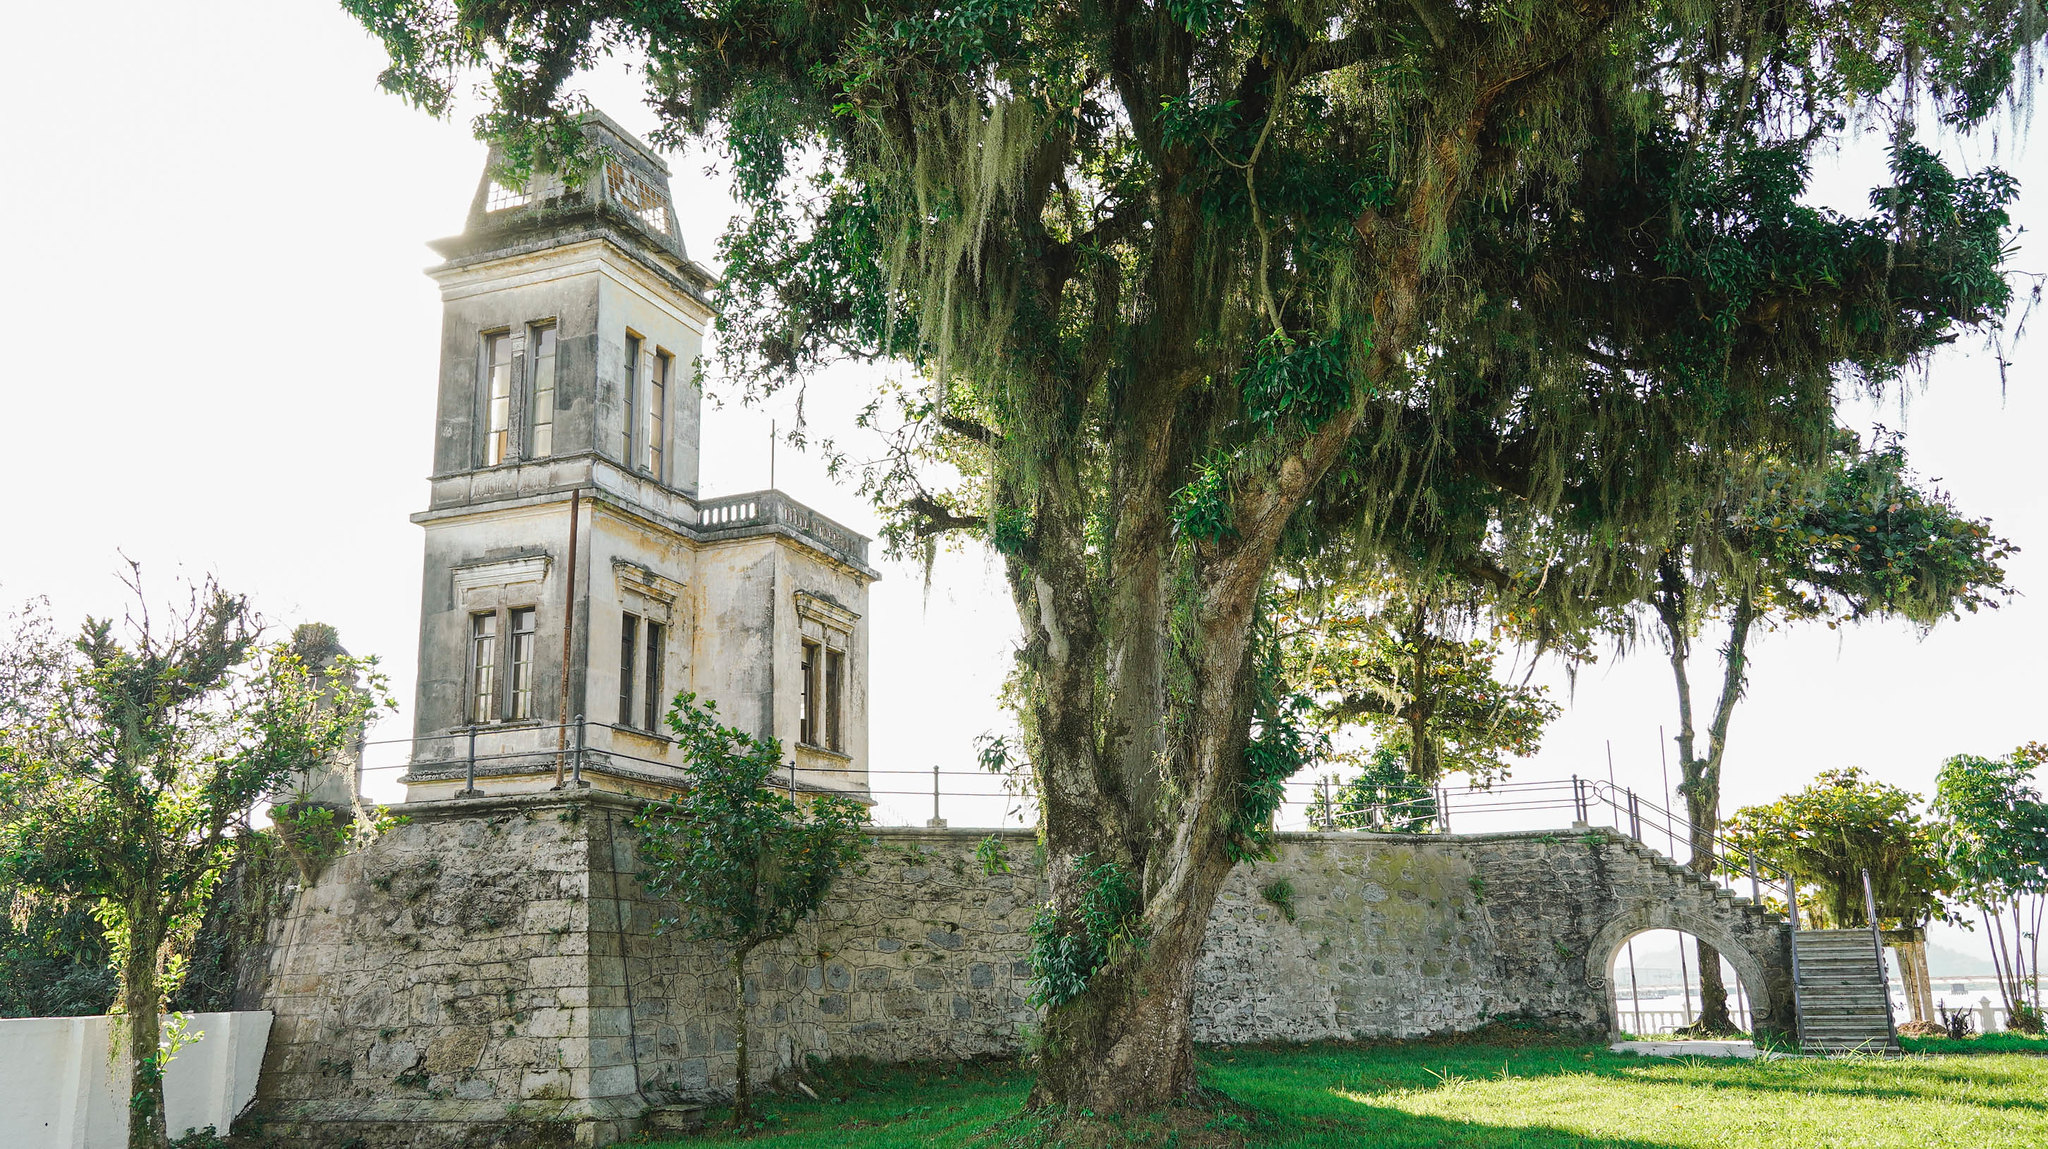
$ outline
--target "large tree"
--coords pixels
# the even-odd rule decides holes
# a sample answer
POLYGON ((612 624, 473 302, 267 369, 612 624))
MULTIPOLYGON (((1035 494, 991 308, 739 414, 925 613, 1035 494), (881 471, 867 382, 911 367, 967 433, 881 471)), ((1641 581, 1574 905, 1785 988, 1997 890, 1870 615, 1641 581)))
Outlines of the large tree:
MULTIPOLYGON (((1653 554, 1651 605, 1669 657, 1678 703, 1676 742, 1693 868, 1710 874, 1717 865, 1722 778, 1734 710, 1746 689, 1753 637, 1762 628, 1808 621, 1836 627, 1874 618, 1903 619, 1928 629, 1948 617, 1997 606, 2010 593, 2002 563, 2016 549, 1981 520, 1961 515, 1945 492, 1915 481, 1898 435, 1881 433, 1869 448, 1843 432, 1828 458, 1809 466, 1746 451, 1731 462, 1718 489, 1708 491, 1680 523, 1680 535, 1653 554), (1717 696, 1699 744, 1690 674, 1694 642, 1704 625, 1717 621, 1726 627, 1719 655, 1717 696)), ((1697 943, 1702 982, 1701 1029, 1719 1033, 1732 1028, 1717 950, 1703 940, 1697 943)))
POLYGON ((161 1149, 166 1143, 162 1074, 171 1054, 162 1039, 159 1012, 181 979, 186 947, 256 805, 293 779, 346 753, 383 699, 382 680, 367 661, 332 662, 329 667, 366 672, 368 689, 337 692, 287 644, 265 644, 248 602, 207 582, 175 613, 151 612, 136 578, 130 584, 138 600, 125 625, 88 618, 70 645, 59 644, 39 613, 24 618, 0 652, 0 809, 0 888, 19 886, 55 904, 92 908, 119 974, 117 1011, 124 1014, 131 1078, 127 1143, 135 1149, 161 1149))
POLYGON ((1195 961, 1214 897, 1235 861, 1260 848, 1299 732, 1272 692, 1274 653, 1261 598, 1282 547, 1337 536, 1420 560, 1454 559, 1532 520, 1562 517, 1593 539, 1669 521, 1675 493, 1740 443, 1817 457, 1826 447, 1837 371, 1880 385, 1931 342, 2000 314, 2007 179, 1956 179, 1908 139, 1871 217, 1847 218, 1801 205, 1807 156, 1858 117, 1923 103, 1959 126, 1991 114, 2043 26, 2040 0, 1330 2, 993 0, 946 8, 889 0, 344 0, 390 50, 385 86, 443 112, 470 71, 489 73, 483 130, 509 140, 515 162, 562 164, 577 138, 568 81, 607 52, 641 50, 666 142, 718 141, 743 208, 723 246, 723 368, 761 389, 790 384, 833 356, 906 360, 919 381, 897 465, 872 477, 904 540, 979 531, 1001 555, 1022 628, 1019 703, 1039 795, 1053 901, 1040 958, 1062 960, 1034 1099, 1108 1114, 1159 1106, 1195 1088, 1189 1019, 1195 961))

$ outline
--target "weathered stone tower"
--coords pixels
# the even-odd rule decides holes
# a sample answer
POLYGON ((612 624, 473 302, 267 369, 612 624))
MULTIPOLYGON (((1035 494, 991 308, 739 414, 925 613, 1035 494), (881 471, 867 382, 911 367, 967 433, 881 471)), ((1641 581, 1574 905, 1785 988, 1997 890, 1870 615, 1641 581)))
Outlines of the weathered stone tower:
POLYGON ((866 771, 868 540, 771 490, 711 500, 698 499, 701 398, 696 379, 713 277, 683 250, 664 161, 605 116, 592 112, 583 124, 593 157, 581 172, 536 174, 523 190, 501 183, 487 166, 461 235, 432 244, 446 261, 428 272, 441 286, 444 314, 430 507, 413 518, 426 529, 414 759, 405 780, 414 801, 464 793, 473 760, 476 792, 495 794, 551 789, 567 778, 626 793, 658 793, 677 779, 663 716, 679 690, 714 701, 729 723, 781 738, 799 786, 865 793, 866 771))

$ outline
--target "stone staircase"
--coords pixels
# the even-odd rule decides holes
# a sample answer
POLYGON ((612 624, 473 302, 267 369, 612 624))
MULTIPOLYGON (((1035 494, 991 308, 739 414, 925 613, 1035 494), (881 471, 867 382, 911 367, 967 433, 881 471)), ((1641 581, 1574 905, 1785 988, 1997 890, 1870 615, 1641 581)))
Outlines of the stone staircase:
MULTIPOLYGON (((1802 1048, 1809 1053, 1861 1052, 1894 1055, 1900 1052, 1888 1007, 1888 987, 1880 976, 1869 930, 1801 930, 1795 932, 1796 964, 1796 1007, 1802 1048)), ((1772 922, 1784 922, 1784 918, 1637 841, 1622 836, 1621 844, 1655 871, 1685 888, 1710 896, 1730 912, 1772 922)))
POLYGON ((1761 920, 1782 921, 1782 916, 1768 911, 1748 897, 1739 895, 1715 880, 1671 859, 1655 849, 1634 839, 1617 835, 1616 841, 1658 873, 1686 888, 1712 897, 1729 911, 1742 913, 1761 920))
POLYGON ((1895 1055, 1899 1050, 1888 1007, 1888 988, 1880 976, 1871 933, 1865 929, 1801 930, 1795 936, 1797 964, 1797 1006, 1802 1049, 1816 1053, 1863 1052, 1895 1055))

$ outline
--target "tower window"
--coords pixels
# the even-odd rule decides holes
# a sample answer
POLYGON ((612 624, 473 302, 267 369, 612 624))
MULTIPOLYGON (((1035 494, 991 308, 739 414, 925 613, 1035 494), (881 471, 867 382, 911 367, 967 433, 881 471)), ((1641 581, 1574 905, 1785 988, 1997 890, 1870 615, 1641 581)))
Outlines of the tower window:
POLYGON ((484 462, 486 466, 496 465, 507 460, 510 444, 512 384, 512 339, 510 333, 496 333, 484 336, 484 462))
POLYGON ((666 628, 663 624, 648 620, 645 627, 646 635, 643 710, 643 728, 651 731, 660 729, 666 628))
POLYGON ((528 420, 530 427, 530 457, 539 459, 553 454, 552 436, 555 410, 556 328, 553 324, 535 326, 531 340, 532 355, 530 367, 531 389, 528 420))
POLYGON ((807 745, 816 745, 818 740, 818 712, 816 702, 816 676, 819 663, 819 644, 805 640, 801 646, 799 716, 799 743, 807 745))
POLYGON ((673 360, 667 353, 657 351, 648 358, 646 374, 647 380, 643 441, 642 468, 658 480, 664 479, 664 426, 669 378, 673 360))
POLYGON ((534 654, 536 642, 536 612, 534 608, 519 608, 510 611, 510 694, 507 718, 513 722, 534 718, 533 697, 534 654))
POLYGON ((640 386, 642 343, 639 337, 628 334, 625 341, 625 362, 623 386, 624 411, 620 426, 620 438, 617 457, 628 466, 632 464, 636 413, 638 409, 637 392, 640 386))
POLYGON ((825 660, 825 746, 834 751, 843 751, 843 679, 844 653, 837 650, 828 650, 825 660))
POLYGON ((622 615, 621 638, 621 656, 619 679, 619 708, 618 725, 632 727, 635 718, 634 693, 636 682, 636 657, 640 635, 640 617, 625 611, 622 615))
POLYGON ((472 614, 471 619, 470 658, 470 721, 476 723, 491 722, 495 711, 498 621, 495 611, 472 614))

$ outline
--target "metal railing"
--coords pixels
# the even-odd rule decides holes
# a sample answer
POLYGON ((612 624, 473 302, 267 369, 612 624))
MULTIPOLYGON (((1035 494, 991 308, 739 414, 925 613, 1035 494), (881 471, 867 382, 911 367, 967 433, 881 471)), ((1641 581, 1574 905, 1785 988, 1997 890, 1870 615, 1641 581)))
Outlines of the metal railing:
MULTIPOLYGON (((1604 825, 1663 855, 1761 906, 1767 894, 1797 904, 1788 873, 1720 835, 1703 835, 1700 843, 1714 858, 1710 871, 1692 865, 1694 839, 1688 818, 1611 781, 1574 776, 1561 780, 1501 781, 1481 786, 1434 786, 1397 800, 1348 804, 1332 779, 1289 779, 1275 818, 1276 829, 1330 832, 1442 833, 1547 830, 1562 833, 1604 825)), ((667 755, 649 745, 668 741, 658 732, 579 718, 567 723, 480 724, 430 736, 365 741, 370 754, 403 754, 404 761, 362 766, 365 775, 403 770, 402 782, 445 781, 460 767, 464 794, 476 794, 478 775, 551 769, 570 783, 581 783, 586 770, 664 774, 683 765, 679 752, 667 755)), ((920 767, 902 768, 859 767, 822 748, 797 746, 784 763, 785 780, 793 789, 851 793, 872 800, 877 824, 942 825, 950 818, 963 826, 1028 827, 1037 822, 1037 804, 1029 777, 969 768, 920 767), (920 816, 929 801, 930 821, 920 816)))

